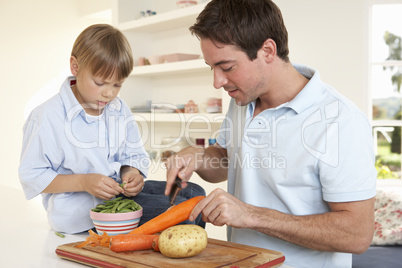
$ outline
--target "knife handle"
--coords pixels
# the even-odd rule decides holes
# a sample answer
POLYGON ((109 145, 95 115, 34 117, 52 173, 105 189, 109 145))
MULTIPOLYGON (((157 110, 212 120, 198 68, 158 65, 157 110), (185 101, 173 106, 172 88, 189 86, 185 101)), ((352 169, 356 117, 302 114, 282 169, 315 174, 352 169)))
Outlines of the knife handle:
POLYGON ((178 177, 176 177, 174 184, 173 183, 172 188, 169 196, 170 198, 170 205, 173 205, 176 198, 181 188, 181 179, 178 177))

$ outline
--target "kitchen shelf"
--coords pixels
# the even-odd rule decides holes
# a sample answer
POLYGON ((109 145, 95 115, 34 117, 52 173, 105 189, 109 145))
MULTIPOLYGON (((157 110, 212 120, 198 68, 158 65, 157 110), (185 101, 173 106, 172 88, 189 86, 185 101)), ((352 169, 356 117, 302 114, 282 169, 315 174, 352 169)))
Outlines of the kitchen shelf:
POLYGON ((140 33, 153 33, 181 27, 188 25, 192 25, 195 19, 202 10, 203 10, 207 3, 201 3, 194 6, 183 8, 162 13, 153 16, 142 18, 120 23, 117 26, 120 30, 128 32, 132 31, 140 33))
MULTIPOLYGON (((181 61, 142 66, 135 65, 126 83, 127 87, 135 90, 123 90, 122 97, 130 107, 140 106, 150 100, 154 103, 162 102, 171 104, 178 103, 186 103, 192 99, 201 106, 206 104, 209 98, 223 98, 223 94, 213 88, 213 75, 209 66, 205 63, 196 37, 191 35, 188 28, 194 24, 199 13, 204 9, 208 2, 201 3, 193 6, 182 8, 174 8, 174 1, 157 0, 153 1, 145 0, 113 0, 114 25, 126 35, 137 56, 148 57, 152 55, 162 55, 176 53, 199 54, 200 58, 192 60, 181 61), (149 8, 158 12, 155 16, 141 18, 134 18, 141 11, 149 8)), ((205 123, 211 126, 207 129, 210 133, 203 131, 202 135, 208 137, 217 131, 224 118, 224 114, 220 113, 133 113, 137 122, 146 127, 144 121, 147 125, 158 124, 154 134, 156 142, 164 136, 176 134, 178 125, 185 124, 191 128, 192 124, 202 130, 205 123)), ((144 136, 145 145, 149 147, 149 136, 144 136)), ((227 102, 223 101, 222 109, 226 110, 227 102)))
POLYGON ((133 113, 136 121, 141 122, 158 122, 181 123, 189 123, 187 122, 195 123, 197 122, 202 123, 206 123, 221 124, 224 117, 224 115, 220 113, 133 113))
POLYGON ((180 61, 178 62, 166 63, 151 65, 139 66, 135 66, 130 76, 135 77, 141 77, 156 76, 176 74, 181 74, 194 72, 209 71, 210 67, 205 63, 204 59, 198 59, 194 60, 180 61))

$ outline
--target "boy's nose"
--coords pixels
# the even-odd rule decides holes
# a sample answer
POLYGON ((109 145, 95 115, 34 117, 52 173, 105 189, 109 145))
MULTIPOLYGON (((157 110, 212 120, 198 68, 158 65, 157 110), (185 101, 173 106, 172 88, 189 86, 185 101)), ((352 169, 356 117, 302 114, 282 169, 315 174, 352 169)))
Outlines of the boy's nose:
POLYGON ((113 87, 108 87, 110 86, 106 87, 105 88, 102 93, 103 96, 109 98, 113 97, 114 92, 113 91, 113 87))

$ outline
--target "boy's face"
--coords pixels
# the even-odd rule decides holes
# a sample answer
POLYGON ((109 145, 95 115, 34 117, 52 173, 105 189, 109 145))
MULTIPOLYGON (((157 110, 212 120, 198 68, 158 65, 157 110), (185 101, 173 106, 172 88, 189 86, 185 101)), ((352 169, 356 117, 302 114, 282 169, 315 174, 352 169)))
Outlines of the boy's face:
POLYGON ((106 78, 95 76, 87 68, 76 73, 72 70, 73 75, 75 75, 77 80, 75 86, 72 87, 73 92, 78 101, 83 107, 87 114, 93 115, 97 115, 101 114, 106 105, 115 98, 118 94, 124 81, 125 80, 118 80, 116 74, 114 74, 110 77, 106 78))

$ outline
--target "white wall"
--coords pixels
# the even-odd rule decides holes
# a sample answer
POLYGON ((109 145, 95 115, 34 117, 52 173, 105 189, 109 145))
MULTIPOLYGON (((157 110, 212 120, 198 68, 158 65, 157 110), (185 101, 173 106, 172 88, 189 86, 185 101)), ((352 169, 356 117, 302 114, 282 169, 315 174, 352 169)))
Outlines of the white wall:
MULTIPOLYGON (((20 189, 17 170, 20 156, 25 107, 38 92, 50 89, 57 93, 60 84, 68 73, 68 62, 71 48, 76 37, 83 29, 93 23, 108 22, 102 19, 83 16, 95 12, 102 11, 107 5, 107 1, 83 0, 64 1, 42 0, 33 1, 27 0, 0 0, 0 24, 1 42, 0 57, 1 61, 0 79, 1 83, 0 96, 1 103, 0 108, 1 124, 0 139, 2 143, 2 152, 0 156, 1 170, 0 183, 20 189)), ((355 102, 364 112, 368 111, 366 96, 366 75, 367 35, 366 0, 336 0, 277 0, 276 2, 281 9, 289 32, 290 58, 292 62, 305 64, 318 69, 324 81, 336 88, 355 102)))
MULTIPOLYGON (((1 173, 0 184, 5 184, 12 187, 19 188, 18 169, 22 138, 22 129, 24 121, 24 109, 31 98, 40 91, 58 92, 60 84, 69 73, 69 58, 74 40, 84 28, 94 23, 103 22, 111 22, 109 20, 100 19, 87 17, 88 12, 81 8, 80 0, 59 1, 49 0, 38 0, 34 1, 28 0, 0 0, 0 57, 1 63, 0 68, 0 98, 1 102, 0 107, 1 124, 0 139, 2 144, 0 158, 1 173)), ((51 96, 47 95, 36 99, 42 100, 51 96)), ((94 5, 94 11, 100 11, 98 7, 94 5)))
POLYGON ((306 0, 302 1, 294 0, 274 0, 282 11, 289 35, 290 60, 294 63, 298 63, 307 65, 318 70, 324 82, 332 86, 352 100, 367 115, 369 110, 367 97, 368 31, 368 1, 362 0, 339 0, 335 1, 329 0, 306 0))

